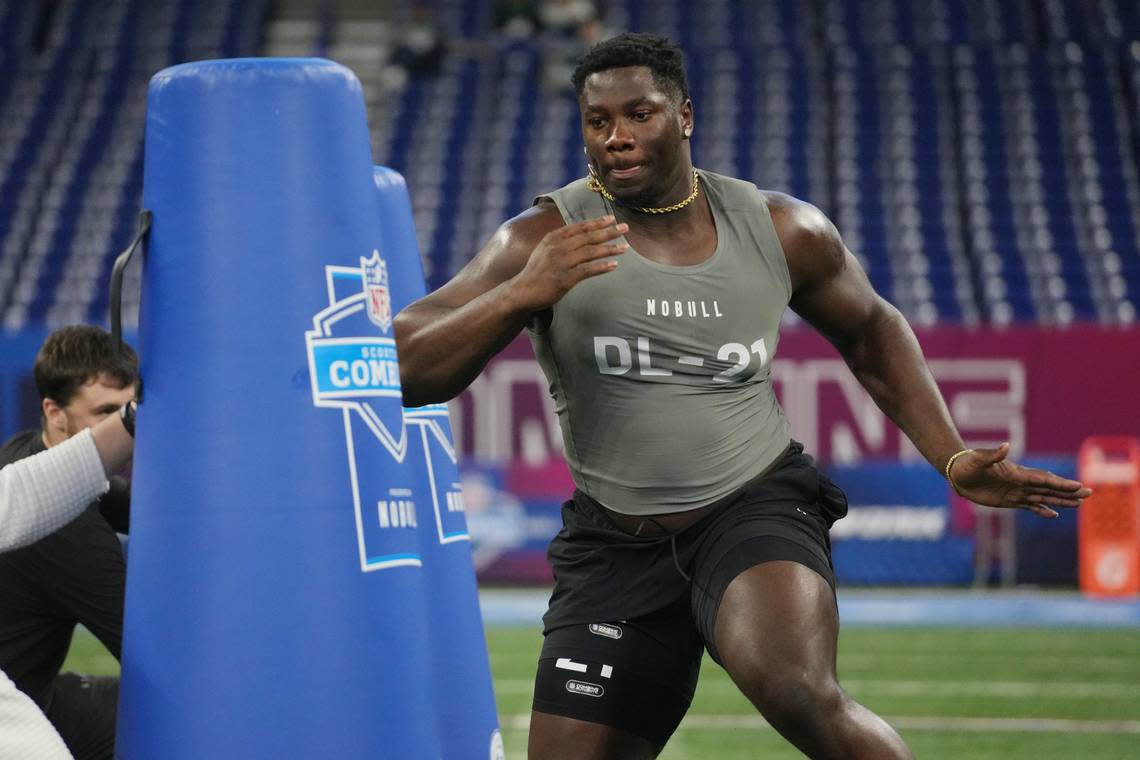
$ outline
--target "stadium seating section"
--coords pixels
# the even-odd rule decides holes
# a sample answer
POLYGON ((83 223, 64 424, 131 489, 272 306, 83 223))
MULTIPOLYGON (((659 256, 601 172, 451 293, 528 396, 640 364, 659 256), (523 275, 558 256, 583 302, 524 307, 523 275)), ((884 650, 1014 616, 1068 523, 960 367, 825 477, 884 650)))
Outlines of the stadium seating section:
MULTIPOLYGON (((697 165, 812 201, 832 217, 878 287, 917 324, 1135 323, 1140 305, 1140 5, 1130 0, 811 0, 608 1, 605 28, 657 32, 679 40, 686 52, 697 119, 694 150, 697 165)), ((0 0, 0 323, 5 329, 105 320, 110 262, 131 239, 141 199, 146 82, 155 71, 181 61, 262 54, 327 55, 355 69, 365 86, 377 160, 406 174, 430 283, 437 287, 466 262, 502 220, 528 207, 533 196, 584 174, 574 93, 544 76, 566 46, 544 38, 507 38, 492 29, 494 0, 438 0, 428 3, 449 44, 439 72, 392 77, 388 59, 413 11, 397 2, 384 19, 355 19, 346 11, 280 19, 269 0, 0 0)), ((136 310, 138 268, 131 268, 126 288, 128 324, 136 310)))

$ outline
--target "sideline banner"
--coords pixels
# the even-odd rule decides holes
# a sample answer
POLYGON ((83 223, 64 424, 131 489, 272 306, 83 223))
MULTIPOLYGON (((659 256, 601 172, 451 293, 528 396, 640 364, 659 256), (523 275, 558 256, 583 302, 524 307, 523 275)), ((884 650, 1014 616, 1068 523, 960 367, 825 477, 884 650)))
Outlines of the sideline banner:
MULTIPOLYGON (((1079 325, 1064 329, 1025 327, 1004 329, 945 327, 920 331, 918 337, 952 413, 967 440, 978 446, 1010 440, 1016 452, 1074 457, 1082 441, 1090 435, 1109 434, 1135 435, 1140 429, 1140 403, 1136 402, 1134 378, 1140 377, 1140 327, 1122 328, 1079 325)), ((809 327, 784 328, 772 367, 776 392, 790 419, 794 435, 821 461, 848 464, 866 460, 921 461, 915 450, 873 404, 834 349, 809 327)), ((520 336, 501 353, 452 407, 457 441, 464 460, 502 465, 521 460, 532 466, 561 458, 561 441, 547 387, 525 336, 520 336)))
MULTIPOLYGON (((973 579, 973 512, 952 500, 944 482, 866 395, 835 350, 809 328, 785 329, 773 366, 774 385, 798 438, 830 470, 852 499, 852 515, 835 526, 835 559, 841 580, 855 583, 967 583, 973 579)), ((1068 329, 1016 328, 1001 330, 946 327, 920 332, 919 338, 956 422, 971 445, 989 446, 1008 439, 1023 462, 1053 456, 1038 464, 1071 477, 1079 444, 1092 433, 1134 434, 1140 430, 1140 408, 1128 378, 1140 377, 1140 329, 1076 326, 1068 329)), ((452 406, 458 441, 463 453, 467 514, 475 541, 475 556, 481 579, 501 583, 550 581, 545 548, 560 525, 557 508, 573 489, 561 455, 561 439, 546 384, 525 337, 520 337, 490 363, 482 375, 452 406)), ((1075 580, 1075 518, 1068 511, 1055 521, 1017 518, 1018 577, 1027 582, 1066 584, 1075 580)))

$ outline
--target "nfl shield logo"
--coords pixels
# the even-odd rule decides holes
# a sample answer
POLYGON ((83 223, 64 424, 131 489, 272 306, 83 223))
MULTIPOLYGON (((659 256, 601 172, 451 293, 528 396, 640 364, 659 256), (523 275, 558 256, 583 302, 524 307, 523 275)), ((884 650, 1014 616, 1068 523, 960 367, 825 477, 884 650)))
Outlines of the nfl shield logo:
POLYGON ((361 266, 364 295, 367 305, 367 312, 369 319, 387 333, 392 325, 392 314, 386 265, 380 255, 378 250, 374 250, 372 256, 368 259, 361 258, 361 266))

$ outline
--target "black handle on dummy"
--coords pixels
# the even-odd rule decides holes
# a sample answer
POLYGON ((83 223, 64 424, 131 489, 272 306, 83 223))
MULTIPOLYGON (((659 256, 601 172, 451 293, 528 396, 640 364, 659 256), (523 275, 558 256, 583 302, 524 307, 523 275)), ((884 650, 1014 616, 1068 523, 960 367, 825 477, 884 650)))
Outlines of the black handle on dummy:
MULTIPOLYGON (((109 294, 109 314, 111 330, 117 352, 123 348, 122 327, 122 283, 124 271, 135 251, 141 246, 145 249, 145 244, 151 227, 152 213, 145 209, 140 212, 136 234, 129 246, 116 258, 111 274, 109 294)), ((137 387, 136 398, 137 402, 142 402, 142 386, 141 377, 137 387)))

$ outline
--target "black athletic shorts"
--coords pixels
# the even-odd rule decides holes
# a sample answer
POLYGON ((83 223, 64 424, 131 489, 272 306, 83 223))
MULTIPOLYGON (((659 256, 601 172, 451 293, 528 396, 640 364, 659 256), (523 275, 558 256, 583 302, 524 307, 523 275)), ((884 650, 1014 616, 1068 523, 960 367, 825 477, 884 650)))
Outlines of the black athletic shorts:
POLYGON ((114 752, 119 685, 119 678, 110 676, 89 676, 66 672, 54 678, 50 700, 45 710, 46 715, 62 738, 76 760, 113 760, 114 752))
POLYGON ((650 531, 656 535, 632 535, 617 526, 598 503, 579 491, 561 507, 564 526, 552 542, 548 554, 556 581, 544 623, 544 643, 540 657, 533 707, 536 711, 616 726, 663 746, 689 707, 695 689, 703 648, 719 663, 713 640, 718 605, 730 582, 743 571, 766 561, 789 560, 805 565, 835 585, 828 532, 832 523, 846 514, 847 499, 794 441, 778 462, 734 494, 719 501, 699 521, 676 533, 650 531))

